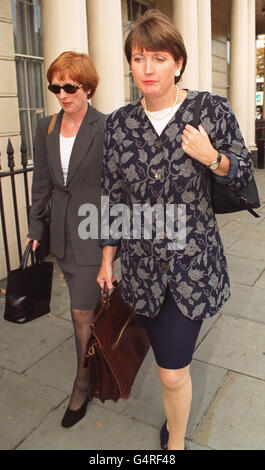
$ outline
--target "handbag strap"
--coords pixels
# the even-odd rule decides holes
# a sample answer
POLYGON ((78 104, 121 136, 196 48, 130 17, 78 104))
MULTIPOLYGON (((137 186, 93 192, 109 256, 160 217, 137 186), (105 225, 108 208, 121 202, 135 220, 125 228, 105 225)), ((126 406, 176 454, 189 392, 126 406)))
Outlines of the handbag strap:
POLYGON ((31 250, 33 254, 33 260, 34 264, 40 263, 41 261, 38 249, 34 251, 33 252, 32 249, 33 241, 32 239, 27 245, 23 254, 20 264, 20 268, 21 270, 25 270, 27 266, 29 257, 31 250))
POLYGON ((49 124, 48 131, 47 135, 48 133, 48 135, 53 131, 56 121, 58 114, 57 113, 53 114, 53 115, 49 124))
POLYGON ((200 123, 200 118, 201 104, 203 99, 205 95, 205 92, 199 92, 197 96, 195 98, 195 105, 194 109, 193 114, 192 126, 196 128, 198 128, 198 127, 200 123))

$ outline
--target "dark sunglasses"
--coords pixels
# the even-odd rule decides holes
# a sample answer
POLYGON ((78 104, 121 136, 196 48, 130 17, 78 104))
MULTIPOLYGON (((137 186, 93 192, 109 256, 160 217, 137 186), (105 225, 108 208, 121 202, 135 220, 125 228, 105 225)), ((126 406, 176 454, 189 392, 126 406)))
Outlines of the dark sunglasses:
POLYGON ((66 84, 62 86, 54 84, 50 84, 49 83, 48 88, 52 93, 56 94, 60 94, 61 89, 62 89, 68 94, 72 94, 76 93, 78 89, 79 89, 84 85, 78 85, 66 84))

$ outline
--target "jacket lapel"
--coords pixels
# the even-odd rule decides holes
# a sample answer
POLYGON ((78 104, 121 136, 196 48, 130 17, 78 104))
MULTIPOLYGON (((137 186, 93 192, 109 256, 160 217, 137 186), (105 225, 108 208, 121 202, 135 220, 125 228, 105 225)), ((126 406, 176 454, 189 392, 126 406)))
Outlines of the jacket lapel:
MULTIPOLYGON (((73 147, 70 159, 66 186, 68 185, 75 173, 83 158, 86 154, 98 130, 91 124, 97 120, 97 116, 89 104, 88 109, 77 134, 73 147)), ((61 164, 60 149, 60 132, 63 110, 61 110, 58 114, 54 128, 52 132, 46 136, 46 140, 48 153, 48 158, 53 170, 59 184, 64 187, 64 182, 61 164)))
POLYGON ((63 110, 61 110, 58 115, 55 124, 54 128, 52 132, 46 136, 47 150, 47 157, 53 169, 55 176, 57 180, 60 185, 64 186, 63 174, 62 172, 60 154, 60 143, 59 139, 61 123, 62 118, 63 114, 63 110))
POLYGON ((73 147, 70 159, 67 180, 66 186, 70 181, 73 177, 81 162, 84 157, 87 153, 90 146, 98 130, 91 124, 98 119, 92 108, 88 104, 88 109, 77 134, 73 147))

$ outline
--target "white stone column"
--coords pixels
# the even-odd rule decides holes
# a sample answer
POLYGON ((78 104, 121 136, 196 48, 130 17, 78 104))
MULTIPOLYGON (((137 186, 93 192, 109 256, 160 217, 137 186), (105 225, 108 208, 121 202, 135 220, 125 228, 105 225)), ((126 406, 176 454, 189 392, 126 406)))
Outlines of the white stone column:
MULTIPOLYGON (((86 6, 86 0, 55 0, 43 0, 42 3, 44 50, 44 59, 45 73, 53 60, 62 52, 73 50, 80 52, 88 53, 87 25, 86 6)), ((47 91, 47 110, 48 114, 58 111, 59 108, 56 97, 47 91)))
POLYGON ((199 68, 198 45, 198 15, 197 0, 173 0, 173 21, 180 33, 182 34, 187 52, 188 57, 186 69, 182 77, 181 86, 185 88, 195 89, 199 89, 199 68))
POLYGON ((212 90, 212 39, 211 16, 211 0, 198 0, 198 46, 199 68, 199 89, 211 92, 212 90))
POLYGON ((125 100, 124 89, 124 75, 123 50, 121 4, 120 0, 87 0, 87 14, 88 30, 89 52, 98 72, 100 80, 96 93, 92 100, 93 105, 102 112, 108 113, 124 105, 125 100))
MULTIPOLYGON (((265 91, 263 88, 263 114, 262 119, 265 119, 265 91)), ((265 42, 263 39, 263 55, 264 53, 263 61, 263 65, 265 71, 265 42)))
POLYGON ((249 46, 248 42, 249 38, 248 31, 248 0, 231 0, 231 54, 230 77, 230 102, 237 118, 244 138, 247 145, 248 133, 248 103, 248 82, 249 78, 248 71, 248 52, 249 46))
POLYGON ((249 73, 248 80, 249 87, 248 100, 248 135, 247 139, 248 147, 251 152, 256 152, 257 149, 255 139, 255 130, 256 108, 256 7, 255 0, 248 0, 248 17, 249 21, 248 34, 248 42, 249 46, 248 53, 248 69, 249 73))

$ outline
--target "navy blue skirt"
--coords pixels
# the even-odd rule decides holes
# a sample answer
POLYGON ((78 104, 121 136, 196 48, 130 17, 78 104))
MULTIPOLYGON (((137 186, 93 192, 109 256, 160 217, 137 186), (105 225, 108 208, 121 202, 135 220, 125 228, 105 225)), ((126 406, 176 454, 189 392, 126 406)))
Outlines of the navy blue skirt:
POLYGON ((180 311, 174 301, 169 288, 167 288, 166 295, 159 314, 154 319, 141 315, 137 315, 137 323, 146 330, 158 366, 167 369, 179 369, 187 366, 191 363, 197 339, 203 321, 194 321, 184 316, 180 311))

